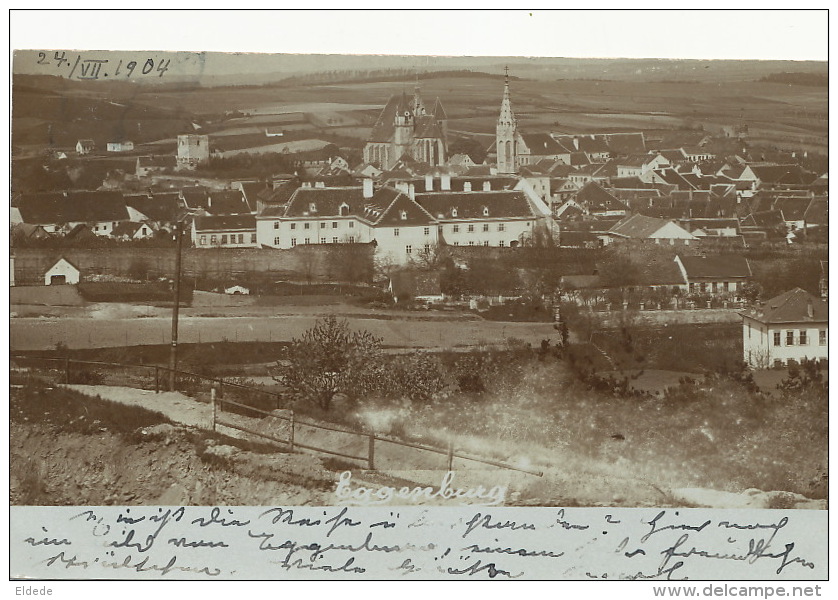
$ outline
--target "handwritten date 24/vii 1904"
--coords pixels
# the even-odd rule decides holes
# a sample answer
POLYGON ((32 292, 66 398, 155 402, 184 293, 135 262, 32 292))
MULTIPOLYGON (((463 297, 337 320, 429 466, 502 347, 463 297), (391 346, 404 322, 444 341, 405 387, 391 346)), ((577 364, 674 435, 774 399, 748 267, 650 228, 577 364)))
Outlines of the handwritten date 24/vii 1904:
POLYGON ((124 59, 114 60, 99 57, 93 58, 78 54, 69 53, 62 51, 38 51, 37 64, 51 67, 52 74, 70 79, 85 80, 95 80, 140 77, 162 77, 170 67, 171 59, 148 57, 144 56, 129 60, 124 59))

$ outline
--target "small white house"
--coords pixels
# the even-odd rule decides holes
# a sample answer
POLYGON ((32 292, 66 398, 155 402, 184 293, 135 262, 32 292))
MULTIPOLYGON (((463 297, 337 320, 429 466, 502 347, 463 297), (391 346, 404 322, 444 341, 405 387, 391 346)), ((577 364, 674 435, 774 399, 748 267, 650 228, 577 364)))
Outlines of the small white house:
POLYGON ((95 150, 95 142, 91 139, 81 139, 77 141, 76 150, 77 154, 81 155, 85 155, 90 153, 95 150))
POLYGON ((78 268, 69 261, 62 257, 49 269, 46 272, 44 278, 44 284, 49 285, 78 284, 80 279, 80 272, 78 268))
POLYGON ((791 361, 800 362, 805 359, 822 361, 828 359, 828 303, 799 288, 795 288, 746 311, 742 312, 744 361, 754 368, 766 368, 774 366, 785 366, 791 361))
POLYGON ((249 288, 239 285, 235 285, 230 287, 229 287, 224 290, 225 294, 232 295, 249 295, 250 293, 249 288))
POLYGON ((124 141, 120 142, 107 142, 107 152, 125 152, 134 150, 134 145, 132 141, 124 141))

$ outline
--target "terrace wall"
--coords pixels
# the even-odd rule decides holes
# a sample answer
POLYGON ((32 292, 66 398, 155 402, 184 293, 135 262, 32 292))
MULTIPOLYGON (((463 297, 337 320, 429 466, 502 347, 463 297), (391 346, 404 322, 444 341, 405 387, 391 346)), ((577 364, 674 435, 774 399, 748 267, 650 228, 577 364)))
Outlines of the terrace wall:
MULTIPOLYGON (((297 280, 301 279, 326 280, 330 278, 329 246, 309 246, 304 249, 232 248, 202 249, 184 248, 182 270, 184 277, 219 279, 254 274, 275 280, 286 279, 297 280)), ((42 285, 44 274, 62 255, 80 269, 82 278, 97 274, 123 276, 140 271, 145 273, 149 279, 173 276, 175 268, 175 250, 171 248, 147 248, 126 247, 101 249, 15 249, 15 280, 18 285, 42 285)))

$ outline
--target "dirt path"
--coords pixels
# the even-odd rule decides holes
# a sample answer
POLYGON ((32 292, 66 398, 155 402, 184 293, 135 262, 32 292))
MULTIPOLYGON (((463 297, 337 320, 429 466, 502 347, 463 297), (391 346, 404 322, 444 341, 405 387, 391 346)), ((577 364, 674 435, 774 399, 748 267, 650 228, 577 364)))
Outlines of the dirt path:
MULTIPOLYGON (((493 458, 524 467, 543 470, 543 478, 455 457, 453 464, 457 485, 464 487, 490 487, 499 485, 508 487, 506 505, 606 505, 651 506, 660 505, 666 495, 648 482, 627 478, 611 465, 596 465, 592 468, 581 468, 566 456, 534 453, 532 448, 521 447, 520 454, 493 458)), ((375 471, 368 471, 369 438, 336 431, 328 431, 298 423, 294 430, 296 443, 356 456, 357 460, 340 458, 352 471, 356 485, 399 485, 414 484, 439 486, 447 467, 446 455, 398 445, 381 440, 375 442, 375 471)), ((212 423, 211 406, 179 393, 159 393, 122 387, 71 385, 70 388, 111 401, 139 406, 162 413, 173 421, 187 426, 209 429, 212 423)), ((267 440, 223 425, 225 423, 264 433, 282 440, 288 439, 288 423, 273 417, 254 419, 227 412, 218 412, 217 430, 227 436, 263 442, 267 440)), ((297 451, 324 458, 330 455, 298 447, 297 451)))

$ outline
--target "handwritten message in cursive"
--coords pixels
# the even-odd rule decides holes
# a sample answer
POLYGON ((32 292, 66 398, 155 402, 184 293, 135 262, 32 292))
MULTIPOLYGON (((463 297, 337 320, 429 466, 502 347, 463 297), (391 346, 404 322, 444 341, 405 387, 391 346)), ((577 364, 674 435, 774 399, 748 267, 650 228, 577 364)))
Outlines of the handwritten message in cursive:
POLYGON ((381 507, 334 506, 326 507, 11 507, 11 576, 59 579, 309 579, 313 578, 514 579, 638 579, 661 580, 714 579, 821 579, 826 577, 826 511, 763 511, 686 509, 513 508, 479 506, 430 508, 417 506, 381 507))

